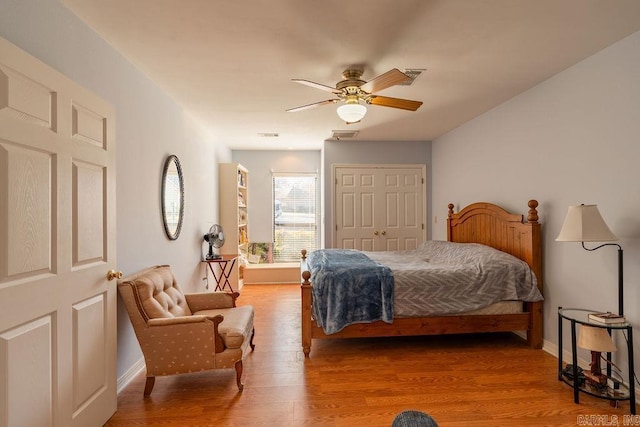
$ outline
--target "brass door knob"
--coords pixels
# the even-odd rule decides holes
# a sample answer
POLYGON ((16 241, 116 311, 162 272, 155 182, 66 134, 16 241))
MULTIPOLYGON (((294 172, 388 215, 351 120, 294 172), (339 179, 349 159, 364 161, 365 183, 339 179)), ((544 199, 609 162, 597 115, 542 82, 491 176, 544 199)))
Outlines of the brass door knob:
POLYGON ((111 281, 115 279, 119 279, 122 278, 123 274, 121 271, 116 271, 112 269, 110 269, 107 273, 107 280, 111 281))
POLYGON ((382 235, 386 235, 386 231, 382 231, 381 235, 382 233, 382 235))
POLYGON ((380 233, 377 231, 378 230, 374 231, 374 235, 376 235, 376 236, 380 233))

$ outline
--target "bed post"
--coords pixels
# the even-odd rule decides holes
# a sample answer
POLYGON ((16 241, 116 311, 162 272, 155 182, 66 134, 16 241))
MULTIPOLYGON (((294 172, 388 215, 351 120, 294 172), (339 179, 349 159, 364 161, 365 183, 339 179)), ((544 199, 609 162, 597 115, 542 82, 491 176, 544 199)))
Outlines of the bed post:
MULTIPOLYGON (((531 250, 531 260, 530 264, 536 276, 538 289, 542 292, 543 288, 542 260, 541 247, 541 236, 540 227, 537 209, 538 203, 536 200, 529 200, 528 205, 529 209, 527 217, 527 221, 531 228, 531 241, 532 245, 531 250)), ((543 301, 528 303, 528 310, 531 316, 531 322, 530 329, 527 334, 527 340, 531 348, 540 349, 543 345, 543 301)))
MULTIPOLYGON (((541 245, 541 238, 540 227, 537 209, 538 203, 536 200, 529 200, 528 205, 529 209, 527 219, 532 228, 532 261, 534 273, 536 274, 538 288, 542 293, 543 287, 543 281, 541 245)), ((530 347, 538 349, 542 348, 543 344, 543 301, 528 304, 531 315, 531 328, 526 336, 530 347)))
POLYGON ((302 278, 303 280, 301 284, 301 334, 303 351, 306 359, 308 358, 311 350, 312 332, 312 287, 309 280, 311 275, 307 268, 306 257, 307 251, 302 249, 301 254, 302 261, 301 262, 302 278))
POLYGON ((453 216, 454 212, 453 210, 455 206, 451 203, 449 203, 448 206, 447 230, 447 241, 452 241, 452 235, 451 220, 453 216))
POLYGON ((529 307, 528 309, 530 313, 531 317, 531 329, 527 333, 527 341, 530 347, 534 349, 541 349, 543 346, 543 304, 540 300, 539 302, 527 303, 529 307))

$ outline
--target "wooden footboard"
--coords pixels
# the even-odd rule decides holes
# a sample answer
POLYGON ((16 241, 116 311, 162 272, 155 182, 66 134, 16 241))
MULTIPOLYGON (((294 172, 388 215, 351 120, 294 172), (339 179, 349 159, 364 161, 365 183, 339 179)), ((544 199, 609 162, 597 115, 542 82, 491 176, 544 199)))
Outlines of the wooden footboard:
MULTIPOLYGON (((514 314, 480 315, 464 315, 410 318, 396 318, 393 323, 378 322, 349 325, 337 333, 328 335, 317 325, 312 315, 312 285, 306 259, 306 251, 303 249, 301 264, 302 277, 301 290, 301 305, 302 348, 306 358, 310 355, 312 339, 399 336, 434 335, 489 332, 526 331, 528 344, 533 348, 538 349, 542 348, 543 336, 543 302, 525 303, 523 312, 514 314)), ((523 260, 529 264, 536 275, 538 287, 542 293, 542 266, 540 236, 540 226, 537 213, 538 202, 530 199, 527 223, 521 215, 510 214, 500 207, 489 203, 475 203, 466 207, 458 213, 453 213, 453 205, 449 204, 448 228, 447 233, 449 241, 464 243, 482 243, 511 254, 523 260)))

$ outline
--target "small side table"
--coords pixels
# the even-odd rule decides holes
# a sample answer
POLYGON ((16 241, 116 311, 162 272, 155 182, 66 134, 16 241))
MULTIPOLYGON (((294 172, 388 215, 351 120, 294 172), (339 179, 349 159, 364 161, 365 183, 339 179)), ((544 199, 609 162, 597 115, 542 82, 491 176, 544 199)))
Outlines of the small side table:
MULTIPOLYGON (((598 312, 593 310, 558 307, 558 379, 572 386, 574 391, 574 402, 579 404, 579 396, 580 392, 611 401, 618 401, 629 400, 631 415, 636 415, 635 386, 633 348, 632 326, 628 322, 617 324, 607 324, 589 320, 589 314, 598 312), (586 381, 582 385, 578 380, 577 350, 576 339, 576 324, 586 325, 606 329, 610 335, 615 331, 626 332, 627 336, 628 366, 629 374, 628 387, 621 383, 620 388, 615 390, 609 387, 597 388, 589 385, 586 381), (563 376, 562 345, 562 332, 563 320, 569 321, 571 328, 571 347, 572 351, 573 379, 563 376)), ((607 364, 607 376, 611 376, 611 367, 607 364)), ((607 360, 611 360, 611 353, 607 353, 607 360)))
POLYGON ((235 254, 229 255, 221 255, 221 258, 206 260, 201 261, 208 264, 210 270, 216 282, 216 286, 214 292, 219 290, 223 292, 227 285, 231 292, 234 292, 229 281, 230 275, 233 270, 234 266, 239 255, 235 254), (213 266, 218 265, 220 269, 219 276, 213 266))

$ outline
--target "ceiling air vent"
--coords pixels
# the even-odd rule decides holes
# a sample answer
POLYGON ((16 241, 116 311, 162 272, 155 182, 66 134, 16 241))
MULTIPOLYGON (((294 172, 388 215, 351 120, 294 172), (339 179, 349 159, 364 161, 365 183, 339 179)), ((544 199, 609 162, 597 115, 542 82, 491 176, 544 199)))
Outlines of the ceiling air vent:
POLYGON ((279 134, 277 133, 258 133, 259 138, 260 137, 267 138, 274 138, 279 137, 279 134))
POLYGON ((340 140, 344 138, 354 138, 358 135, 359 131, 357 130, 334 130, 333 129, 331 138, 333 139, 340 140))
POLYGON ((409 75, 410 79, 405 81, 405 82, 399 84, 399 85, 408 86, 412 85, 413 83, 426 69, 406 69, 403 71, 408 77, 409 75))

